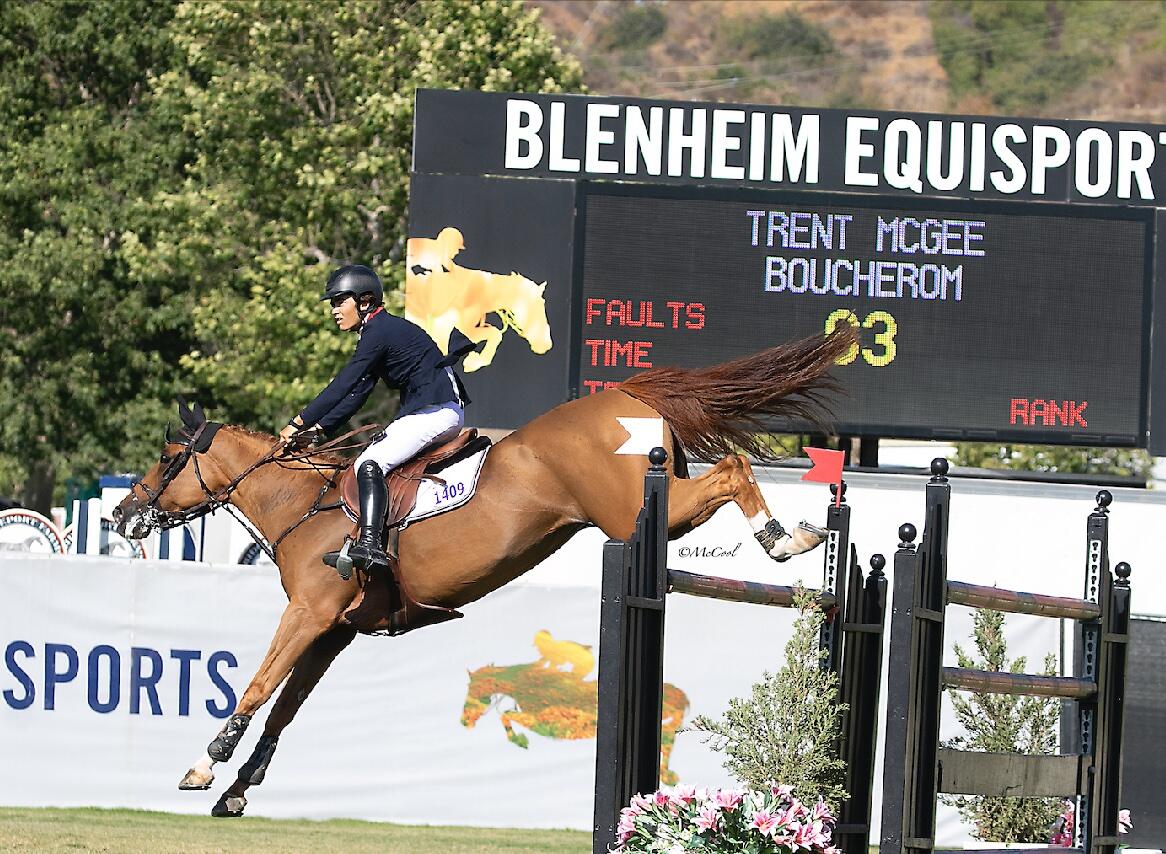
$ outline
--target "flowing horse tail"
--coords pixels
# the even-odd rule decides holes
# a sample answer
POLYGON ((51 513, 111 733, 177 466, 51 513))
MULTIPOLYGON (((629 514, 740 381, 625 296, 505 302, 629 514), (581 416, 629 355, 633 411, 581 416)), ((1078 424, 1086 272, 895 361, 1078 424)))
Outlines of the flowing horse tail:
POLYGON ((695 458, 709 462, 742 450, 763 461, 779 456, 756 435, 771 429, 764 421, 775 418, 804 420, 820 427, 831 417, 826 395, 842 391, 838 381, 827 372, 858 340, 854 328, 845 323, 828 336, 821 334, 778 346, 725 363, 701 369, 653 368, 621 382, 619 389, 654 408, 664 419, 683 448, 695 458))

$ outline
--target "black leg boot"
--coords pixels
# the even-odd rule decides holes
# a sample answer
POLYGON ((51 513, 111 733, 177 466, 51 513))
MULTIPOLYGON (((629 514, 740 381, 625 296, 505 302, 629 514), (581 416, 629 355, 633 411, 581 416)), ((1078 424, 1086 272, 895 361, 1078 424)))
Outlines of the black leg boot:
POLYGON ((358 539, 349 549, 349 555, 355 566, 372 575, 388 570, 388 560, 382 544, 382 538, 387 502, 387 488, 384 476, 378 464, 370 460, 361 465, 357 472, 360 506, 360 531, 358 539))

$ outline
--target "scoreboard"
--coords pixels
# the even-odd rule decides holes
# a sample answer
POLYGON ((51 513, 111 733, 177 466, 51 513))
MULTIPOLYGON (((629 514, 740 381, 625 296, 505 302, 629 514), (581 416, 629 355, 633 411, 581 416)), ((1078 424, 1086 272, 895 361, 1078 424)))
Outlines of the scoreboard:
MULTIPOLYGON (((609 389, 634 373, 659 366, 706 367, 845 324, 857 329, 858 343, 833 370, 845 393, 832 400, 833 430, 850 435, 1145 447, 1166 456, 1166 155, 1166 126, 638 100, 634 99, 421 90, 417 93, 409 244, 448 248, 441 272, 418 303, 432 306, 442 275, 466 288, 471 277, 516 277, 539 303, 500 308, 476 321, 490 352, 465 374, 473 404, 466 419, 477 426, 515 428, 565 400, 609 389), (535 325, 550 331, 536 342, 523 339, 535 325)), ((772 429, 800 432, 811 425, 786 423, 772 429)))
POLYGON ((1134 444, 1143 424, 1152 220, 1144 212, 1040 206, 903 205, 902 200, 814 198, 777 194, 662 193, 652 189, 596 188, 586 193, 578 361, 580 393, 592 393, 653 365, 705 366, 848 323, 858 329, 860 341, 835 370, 848 392, 836 405, 837 429, 858 435, 996 437, 1089 444, 1134 444))

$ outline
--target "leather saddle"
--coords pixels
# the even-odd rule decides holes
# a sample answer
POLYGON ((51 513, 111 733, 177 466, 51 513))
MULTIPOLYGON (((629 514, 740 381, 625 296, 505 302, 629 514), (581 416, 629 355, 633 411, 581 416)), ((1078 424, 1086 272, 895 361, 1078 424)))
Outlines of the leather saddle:
MULTIPOLYGON (((447 442, 430 447, 389 473, 386 478, 388 493, 384 540, 390 571, 388 575, 370 576, 363 572, 357 572, 361 590, 352 606, 342 618, 363 633, 397 635, 422 627, 462 617, 457 610, 421 603, 411 596, 400 573, 398 539, 402 524, 414 507, 421 482, 427 477, 440 480, 436 475, 442 470, 490 445, 490 438, 479 436, 473 428, 462 430, 458 436, 447 442)), ((359 518, 359 493, 354 468, 350 467, 341 474, 337 486, 345 505, 354 517, 359 518)), ((325 563, 336 567, 339 552, 325 554, 325 563)), ((351 538, 356 539, 355 526, 351 538)))

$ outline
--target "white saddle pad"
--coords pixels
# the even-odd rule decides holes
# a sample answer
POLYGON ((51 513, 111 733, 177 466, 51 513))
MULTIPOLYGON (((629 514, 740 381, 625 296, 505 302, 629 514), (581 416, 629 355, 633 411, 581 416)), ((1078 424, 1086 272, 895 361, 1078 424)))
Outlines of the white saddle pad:
MULTIPOLYGON (((461 506, 473 497, 480 472, 491 445, 433 475, 426 475, 419 486, 414 508, 401 524, 401 529, 413 522, 443 513, 461 506), (434 478, 440 478, 440 483, 434 478)), ((353 522, 359 522, 359 518, 345 504, 344 511, 353 522)))
POLYGON ((401 524, 402 529, 413 522, 434 516, 459 507, 471 499, 475 493, 478 479, 488 451, 492 445, 432 475, 426 475, 419 487, 414 508, 401 524))

